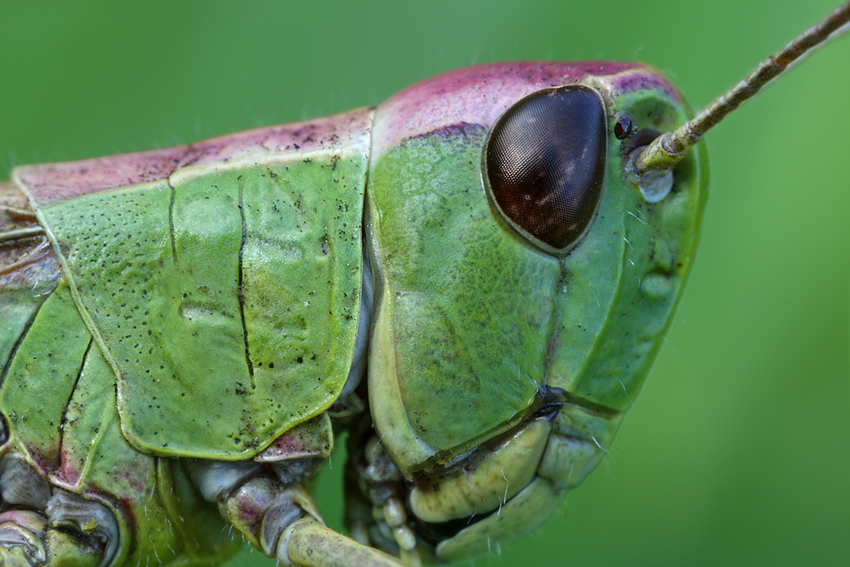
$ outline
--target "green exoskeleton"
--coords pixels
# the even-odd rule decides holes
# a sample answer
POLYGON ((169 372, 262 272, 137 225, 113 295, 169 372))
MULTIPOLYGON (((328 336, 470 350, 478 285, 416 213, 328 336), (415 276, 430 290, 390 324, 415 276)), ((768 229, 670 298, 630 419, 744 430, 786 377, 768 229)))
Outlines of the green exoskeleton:
MULTIPOLYGON (((706 160, 702 146, 686 151, 705 130, 699 118, 676 135, 661 135, 685 124, 690 112, 676 87, 652 68, 638 64, 589 62, 490 64, 448 73, 409 88, 377 107, 301 123, 256 130, 176 148, 76 162, 18 168, 11 182, 0 184, 0 412, 3 416, 0 455, 0 557, 5 565, 193 565, 220 561, 235 549, 227 524, 268 555, 295 565, 414 565, 423 560, 455 561, 487 552, 491 545, 536 528, 600 461, 637 393, 664 336, 693 259, 706 192, 706 160), (309 486, 342 430, 349 431, 346 498, 350 539, 324 527, 309 486)), ((829 20, 828 31, 850 17, 847 3, 829 20)), ((769 77, 761 74, 743 85, 746 96, 769 77)), ((702 117, 715 122, 724 112, 716 108, 702 117)))

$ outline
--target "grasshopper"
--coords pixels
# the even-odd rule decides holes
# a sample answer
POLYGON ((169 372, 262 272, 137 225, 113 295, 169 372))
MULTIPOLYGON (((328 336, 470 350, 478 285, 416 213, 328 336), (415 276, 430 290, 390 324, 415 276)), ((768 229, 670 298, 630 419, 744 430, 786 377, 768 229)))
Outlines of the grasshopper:
POLYGON ((21 331, 10 334, 2 403, 9 436, 3 470, 10 548, 20 555, 105 564, 178 557, 201 562, 227 552, 191 544, 218 527, 213 520, 183 527, 170 539, 157 528, 217 503, 223 516, 267 553, 302 564, 328 565, 359 552, 365 562, 392 561, 328 532, 304 490, 333 443, 331 424, 353 430, 349 520, 356 539, 388 549, 414 564, 422 552, 449 561, 482 552, 492 542, 535 527, 564 490, 578 483, 605 452, 657 349, 692 258, 703 197, 705 161, 670 144, 658 160, 646 145, 685 120, 678 92, 654 71, 642 66, 592 63, 487 66, 456 72, 413 87, 376 109, 145 154, 18 170, 14 178, 28 199, 22 204, 11 187, 5 209, 15 225, 3 233, 11 246, 6 273, 27 283, 7 285, 21 331), (528 145, 518 123, 567 124, 545 136, 569 141, 554 153, 595 157, 559 166, 570 174, 565 205, 543 215, 528 211, 524 161, 503 166, 528 145), (508 315, 494 316, 493 304, 480 299, 484 267, 505 269, 500 285, 514 281, 508 315), (464 245, 456 265, 448 243, 428 242, 410 226, 445 228, 449 210, 467 214, 448 233, 464 245), (499 94, 511 100, 489 111, 467 101, 466 90, 520 76, 499 94), (472 208, 461 194, 426 191, 432 185, 455 187, 458 175, 483 183, 484 207, 472 208), (621 234, 611 212, 627 212, 642 226, 660 227, 621 234), (43 393, 30 389, 61 371, 65 390, 43 393), (466 114, 440 114, 443 102, 430 95, 448 92, 466 114), (617 256, 639 276, 620 289, 617 256), (361 420, 366 396, 379 437, 361 420), (369 393, 358 385, 368 346, 369 393), (285 315, 267 307, 270 297, 286 297, 285 315), (539 295, 541 288, 570 297, 563 305, 539 295), (479 379, 486 373, 506 376, 497 388, 479 379), (227 270, 205 266, 208 257, 226 258, 227 270), (149 490, 144 522, 131 522, 149 490), (595 323, 589 314, 607 301, 610 310, 595 323), (674 178, 671 154, 687 154, 674 178), (603 244, 602 234, 623 236, 623 243, 603 244), (627 311, 634 320, 621 325, 609 322, 627 311), (367 179, 365 212, 357 179, 367 179), (585 355, 563 351, 585 341, 585 355), (132 256, 125 252, 124 236, 139 249, 132 256), (452 490, 466 491, 472 502, 459 502, 452 490), (528 356, 499 357, 527 347, 528 356), (597 284, 599 269, 615 270, 597 284), (322 279, 333 290, 317 293, 322 279))

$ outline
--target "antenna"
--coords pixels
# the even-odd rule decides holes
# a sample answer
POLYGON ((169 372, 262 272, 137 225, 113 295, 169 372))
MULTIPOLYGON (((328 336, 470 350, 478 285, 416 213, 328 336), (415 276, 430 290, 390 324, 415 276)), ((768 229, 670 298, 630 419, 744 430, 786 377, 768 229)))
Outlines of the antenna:
POLYGON ((753 96, 764 86, 788 68, 793 62, 816 46, 828 39, 831 35, 850 22, 850 0, 835 9, 821 22, 809 28, 779 51, 759 64, 753 72, 707 106, 692 119, 673 131, 665 133, 654 140, 636 156, 633 162, 633 173, 637 173, 637 183, 643 191, 658 191, 658 185, 672 185, 671 170, 701 138, 705 133, 741 104, 753 96))

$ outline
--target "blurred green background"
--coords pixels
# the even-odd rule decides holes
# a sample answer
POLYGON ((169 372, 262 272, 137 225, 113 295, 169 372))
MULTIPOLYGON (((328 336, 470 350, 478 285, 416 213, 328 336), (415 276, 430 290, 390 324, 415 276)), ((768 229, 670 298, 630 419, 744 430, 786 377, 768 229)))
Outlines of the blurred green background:
MULTIPOLYGON (((848 384, 850 308, 850 37, 822 50, 706 138, 712 165, 711 195, 696 267, 665 348, 607 459, 543 529, 475 562, 476 566, 553 565, 850 565, 850 388, 848 384)), ((179 144, 261 125, 288 122, 378 103, 411 83, 446 70, 489 61, 532 59, 645 60, 671 76, 695 107, 704 105, 771 52, 827 13, 834 1, 717 0, 710 2, 654 1, 363 1, 357 2, 94 2, 3 3, 0 9, 0 53, 5 79, 0 87, 0 180, 17 164, 74 159, 179 144)), ((341 458, 336 458, 331 476, 322 479, 319 499, 332 524, 339 525, 341 458)), ((247 554, 230 565, 248 565, 247 554)))

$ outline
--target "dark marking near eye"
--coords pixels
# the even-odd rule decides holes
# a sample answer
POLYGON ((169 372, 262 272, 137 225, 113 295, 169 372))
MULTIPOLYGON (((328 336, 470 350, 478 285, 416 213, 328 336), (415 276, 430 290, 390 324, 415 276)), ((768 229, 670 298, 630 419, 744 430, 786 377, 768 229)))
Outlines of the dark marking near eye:
POLYGON ((661 135, 661 132, 650 128, 643 128, 638 130, 631 135, 623 151, 623 155, 627 155, 636 149, 644 147, 661 135))
POLYGON ((584 233, 594 217, 604 182, 607 142, 606 111, 600 95, 589 87, 571 85, 537 92, 521 100, 507 111, 493 127, 485 149, 484 160, 491 199, 505 220, 532 243, 550 253, 565 253, 584 233))
POLYGON ((622 140, 628 137, 633 131, 633 127, 631 119, 627 116, 619 117, 615 126, 614 131, 616 138, 622 140))

